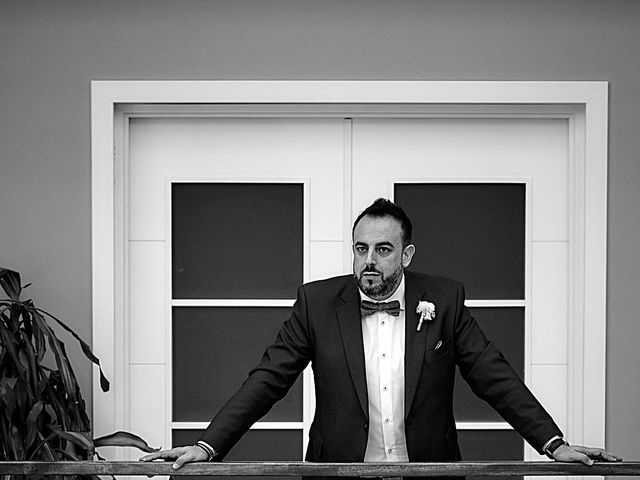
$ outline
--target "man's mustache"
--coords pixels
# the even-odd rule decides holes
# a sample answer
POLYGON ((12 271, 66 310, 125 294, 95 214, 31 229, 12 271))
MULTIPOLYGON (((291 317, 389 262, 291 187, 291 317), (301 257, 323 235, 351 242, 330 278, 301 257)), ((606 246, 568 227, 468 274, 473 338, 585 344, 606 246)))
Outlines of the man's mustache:
POLYGON ((361 275, 365 273, 376 273, 381 274, 383 273, 379 271, 373 266, 365 266, 365 268, 361 271, 361 275))

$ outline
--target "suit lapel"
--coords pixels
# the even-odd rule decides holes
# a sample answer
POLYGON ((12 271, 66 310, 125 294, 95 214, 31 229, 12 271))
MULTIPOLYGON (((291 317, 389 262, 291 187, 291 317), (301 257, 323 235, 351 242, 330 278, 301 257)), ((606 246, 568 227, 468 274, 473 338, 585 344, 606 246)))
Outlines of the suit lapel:
POLYGON ((341 298, 337 310, 337 316, 347 363, 358 398, 362 409, 368 419, 368 398, 367 391, 365 361, 360 310, 359 308, 360 298, 355 282, 350 282, 345 289, 341 298))
POLYGON ((405 373, 405 420, 408 415, 416 390, 422 368, 427 335, 430 322, 424 322, 420 330, 417 332, 418 316, 416 309, 418 303, 426 293, 424 288, 416 281, 410 273, 405 271, 405 373))

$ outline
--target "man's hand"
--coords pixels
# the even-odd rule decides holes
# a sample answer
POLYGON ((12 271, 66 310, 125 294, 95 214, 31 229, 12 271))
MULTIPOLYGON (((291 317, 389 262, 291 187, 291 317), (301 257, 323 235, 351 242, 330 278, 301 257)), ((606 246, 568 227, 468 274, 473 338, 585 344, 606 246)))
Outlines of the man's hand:
POLYGON ((203 462, 208 460, 208 457, 202 448, 195 446, 185 446, 181 447, 177 447, 169 450, 164 450, 143 456, 138 460, 147 462, 158 459, 170 460, 175 459, 172 467, 175 469, 179 469, 184 463, 199 462, 203 462))
POLYGON ((589 466, 593 465, 594 460, 608 461, 611 462, 622 461, 622 458, 603 449, 599 448, 594 448, 576 445, 561 445, 553 452, 553 456, 556 461, 565 462, 580 462, 589 466))

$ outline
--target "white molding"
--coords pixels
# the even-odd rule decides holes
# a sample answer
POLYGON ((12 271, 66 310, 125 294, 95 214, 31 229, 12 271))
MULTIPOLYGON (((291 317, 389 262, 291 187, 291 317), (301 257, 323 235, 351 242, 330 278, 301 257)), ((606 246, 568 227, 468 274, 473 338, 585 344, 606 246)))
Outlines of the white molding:
POLYGON ((294 299, 174 299, 170 301, 172 307, 292 307, 295 301, 294 299))
POLYGON ((438 103, 463 104, 582 104, 591 106, 597 110, 606 102, 607 83, 599 81, 589 82, 560 81, 340 81, 92 81, 92 93, 117 103, 187 103, 198 104, 209 103, 232 104, 236 103, 253 104, 288 103, 388 103, 393 104, 438 103))
POLYGON ((92 336, 93 351, 101 360, 102 368, 113 385, 108 393, 103 393, 100 387, 98 375, 93 371, 93 423, 94 433, 104 434, 118 430, 115 413, 117 400, 115 393, 120 385, 121 379, 116 375, 115 326, 115 260, 114 246, 115 241, 114 222, 115 207, 114 202, 114 108, 116 104, 105 91, 95 91, 92 84, 91 115, 91 162, 92 266, 92 336))
POLYGON ((472 308, 480 308, 503 307, 527 307, 527 300, 519 300, 465 300, 465 306, 472 308))
MULTIPOLYGON (((506 422, 469 422, 461 421, 456 423, 456 428, 460 430, 513 430, 512 426, 506 422)), ((304 430, 304 422, 257 422, 250 428, 253 430, 304 430)), ((203 430, 207 428, 210 422, 171 422, 171 428, 175 430, 203 430)))
MULTIPOLYGON (((100 391, 98 379, 94 373, 93 417, 95 435, 106 434, 126 427, 122 402, 126 394, 122 390, 126 383, 117 354, 122 347, 121 302, 117 297, 116 281, 123 278, 122 266, 116 256, 119 252, 115 230, 116 209, 123 208, 124 199, 116 197, 114 164, 115 108, 132 104, 223 104, 232 108, 232 104, 266 104, 266 109, 284 104, 312 104, 322 111, 324 104, 388 104, 398 108, 420 104, 433 104, 434 116, 443 104, 457 108, 457 116, 478 116, 484 107, 490 111, 497 105, 521 106, 522 116, 564 118, 570 119, 574 143, 569 147, 573 157, 572 214, 574 231, 579 232, 572 240, 572 304, 570 309, 575 321, 571 334, 576 346, 570 353, 571 377, 570 395, 574 403, 570 442, 604 445, 605 422, 606 272, 607 126, 608 86, 606 82, 417 82, 355 81, 94 81, 91 86, 92 226, 92 301, 93 347, 112 383, 112 391, 105 395, 100 391), (578 110, 580 114, 564 113, 565 108, 578 110)), ((443 114, 452 115, 444 107, 443 114)))
POLYGON ((513 104, 486 104, 400 103, 396 104, 384 103, 322 103, 304 104, 300 103, 256 104, 228 104, 216 103, 194 104, 143 104, 119 104, 117 111, 131 118, 300 118, 341 118, 350 125, 352 119, 361 118, 498 118, 547 118, 564 119, 581 109, 575 104, 518 104, 517 109, 513 110, 513 104))
MULTIPOLYGON (((250 430, 303 430, 304 426, 304 422, 257 422, 251 426, 250 430)), ((171 422, 171 428, 175 430, 205 430, 208 426, 210 422, 171 422)))
POLYGON ((509 423, 505 422, 463 422, 456 422, 456 428, 459 430, 513 430, 513 427, 509 423))
POLYGON ((353 178, 353 153, 352 149, 353 137, 353 122, 352 118, 345 118, 343 123, 344 141, 344 150, 343 154, 344 170, 344 181, 343 187, 345 192, 349 192, 349 196, 345 195, 345 200, 343 208, 343 239, 344 245, 350 248, 344 248, 343 266, 344 271, 351 271, 353 259, 352 248, 352 223, 355 218, 352 218, 353 198, 352 186, 353 178))
MULTIPOLYGON (((479 430, 484 431, 489 430, 496 431, 512 431, 513 427, 508 422, 469 422, 461 421, 456 423, 457 430, 479 430)), ((304 430, 305 422, 257 422, 249 429, 254 430, 304 430)), ((170 427, 174 430, 205 430, 208 426, 210 422, 172 422, 170 427)))

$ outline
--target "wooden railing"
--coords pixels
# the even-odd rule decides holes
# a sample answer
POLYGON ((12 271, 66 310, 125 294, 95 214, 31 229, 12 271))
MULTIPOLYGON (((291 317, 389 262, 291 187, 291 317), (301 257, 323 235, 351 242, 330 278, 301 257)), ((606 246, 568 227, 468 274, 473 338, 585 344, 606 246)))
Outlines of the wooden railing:
POLYGON ((350 477, 451 476, 510 476, 515 475, 538 476, 599 476, 610 475, 623 476, 640 475, 640 462, 597 462, 592 466, 574 463, 519 461, 499 462, 394 463, 321 463, 299 462, 244 462, 196 463, 188 464, 175 471, 170 462, 139 462, 81 461, 79 462, 0 462, 0 475, 82 475, 80 474, 141 476, 164 475, 180 476, 184 475, 235 476, 245 475, 256 476, 327 476, 350 477))

